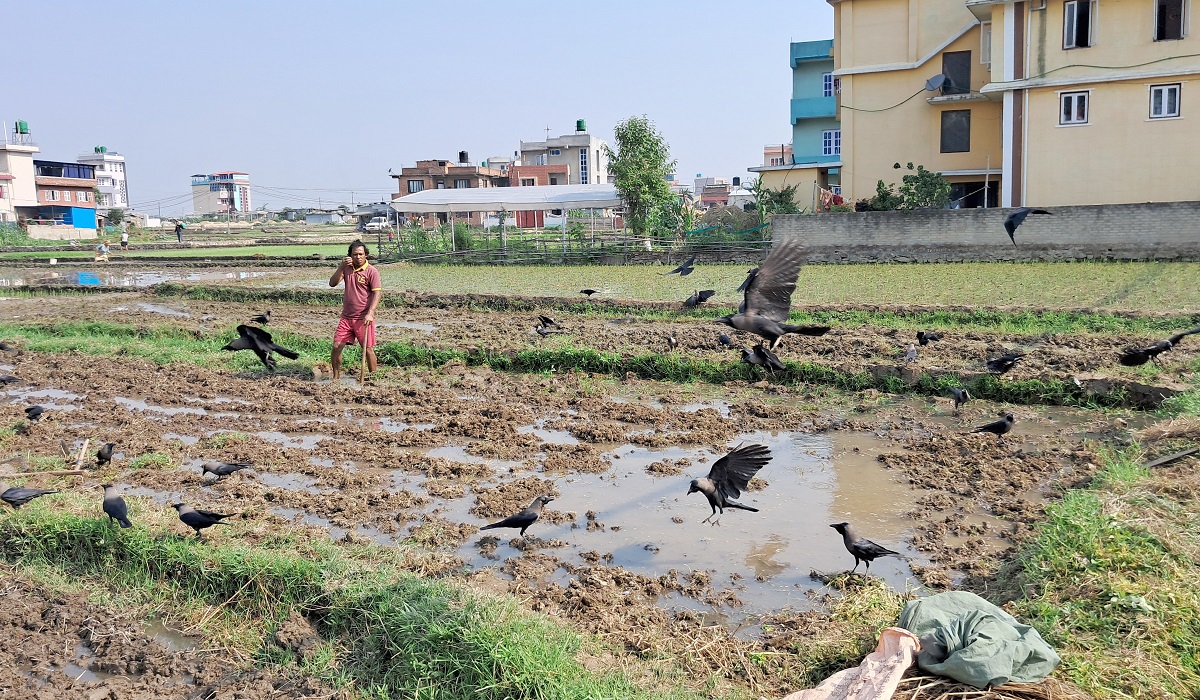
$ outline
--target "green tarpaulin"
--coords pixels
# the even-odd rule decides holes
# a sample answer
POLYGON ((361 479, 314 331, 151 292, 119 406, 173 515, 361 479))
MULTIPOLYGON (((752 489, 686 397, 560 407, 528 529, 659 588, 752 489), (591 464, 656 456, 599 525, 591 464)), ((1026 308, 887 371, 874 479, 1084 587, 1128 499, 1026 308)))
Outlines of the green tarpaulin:
POLYGON ((1007 682, 1034 683, 1047 677, 1060 662, 1060 658, 1034 628, 1020 623, 1010 615, 975 594, 962 591, 952 591, 908 602, 897 624, 920 638, 922 647, 917 656, 918 667, 930 673, 947 677, 979 688, 995 687, 1007 682))

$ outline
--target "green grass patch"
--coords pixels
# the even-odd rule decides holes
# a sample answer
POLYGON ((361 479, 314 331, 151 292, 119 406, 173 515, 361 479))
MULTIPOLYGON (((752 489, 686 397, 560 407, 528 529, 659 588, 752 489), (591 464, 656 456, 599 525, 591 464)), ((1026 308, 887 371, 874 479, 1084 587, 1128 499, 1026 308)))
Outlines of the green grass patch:
POLYGON ((1027 595, 1016 602, 1017 614, 1036 626, 1058 650, 1064 661, 1063 669, 1071 680, 1098 697, 1191 699, 1200 685, 1200 591, 1195 584, 1200 571, 1200 516, 1187 492, 1195 492, 1196 483, 1181 489, 1140 467, 1141 453, 1134 449, 1106 455, 1106 464, 1089 488, 1069 492, 1062 500, 1047 507, 1047 520, 1038 526, 1037 537, 1020 558, 1021 580, 1027 595))

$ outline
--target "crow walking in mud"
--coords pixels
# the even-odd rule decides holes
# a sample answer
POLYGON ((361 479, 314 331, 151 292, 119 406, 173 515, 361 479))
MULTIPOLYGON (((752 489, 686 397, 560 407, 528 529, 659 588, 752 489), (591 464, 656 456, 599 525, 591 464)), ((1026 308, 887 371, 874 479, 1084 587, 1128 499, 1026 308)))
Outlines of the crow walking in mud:
POLYGON ((916 335, 919 345, 924 346, 931 342, 941 341, 941 335, 933 332, 922 331, 918 331, 916 335))
POLYGON ((506 518, 498 522, 481 527, 480 530, 485 530, 501 528, 520 528, 519 536, 523 537, 527 528, 539 518, 545 504, 555 499, 548 495, 536 497, 527 508, 515 515, 506 518))
POLYGON ((697 256, 692 256, 682 264, 665 274, 669 275, 677 273, 682 276, 686 276, 692 273, 694 270, 693 266, 697 256))
POLYGON ((23 381, 16 376, 4 374, 0 376, 0 385, 6 385, 23 381))
POLYGON ((676 337, 669 333, 665 337, 668 347, 668 351, 675 351, 678 347, 678 341, 676 337))
POLYGON ((97 466, 98 468, 110 464, 115 443, 106 443, 96 452, 97 466))
POLYGON ((684 301, 684 306, 689 309, 693 309, 698 305, 706 301, 716 294, 715 290, 697 290, 684 301))
POLYGON ((536 334, 543 337, 556 334, 564 334, 565 331, 540 325, 537 325, 534 330, 536 334))
POLYGON ((115 487, 109 483, 102 486, 104 492, 102 504, 103 512, 113 521, 117 522, 122 529, 133 527, 128 517, 128 510, 126 502, 117 492, 115 487))
POLYGON ((7 483, 0 481, 0 500, 2 500, 13 508, 16 509, 34 499, 46 495, 58 493, 58 491, 37 489, 18 487, 10 487, 7 483))
POLYGON ((736 343, 727 335, 723 333, 718 335, 718 342, 722 345, 726 347, 731 348, 736 347, 736 343))
POLYGON ((972 430, 971 433, 983 433, 985 432, 994 434, 998 436, 1003 436, 1011 431, 1015 420, 1013 414, 1007 412, 1002 419, 979 427, 972 430))
POLYGON ((539 315, 538 317, 539 325, 546 328, 561 328, 560 324, 554 319, 545 315, 539 315))
POLYGON ((785 365, 776 355, 759 343, 752 348, 742 347, 742 362, 755 366, 761 366, 766 368, 770 371, 787 369, 785 365))
POLYGON ((201 530, 216 525, 229 525, 222 521, 226 518, 233 517, 237 514, 223 514, 201 509, 196 509, 183 503, 176 503, 170 505, 177 510, 179 518, 184 524, 194 529, 197 539, 202 538, 201 530))
POLYGON ((46 409, 42 406, 38 405, 33 405, 24 409, 25 415, 30 422, 35 422, 39 421, 45 412, 46 409))
POLYGON ((227 351, 252 350, 268 370, 275 370, 276 362, 272 354, 276 352, 290 359, 298 359, 299 354, 274 343, 271 334, 264 330, 253 326, 239 325, 237 329, 239 337, 226 345, 222 349, 227 351))
POLYGON ((772 456, 768 447, 758 444, 751 444, 736 448, 715 462, 706 477, 694 479, 690 482, 688 493, 700 492, 704 494, 712 509, 712 514, 702 522, 708 522, 716 516, 713 526, 718 525, 724 509, 729 508, 758 512, 758 509, 737 502, 733 499, 738 498, 758 471, 769 462, 772 456))
POLYGON ((745 291, 743 304, 738 314, 720 317, 715 321, 739 330, 755 333, 768 341, 770 350, 774 351, 785 334, 792 333, 813 336, 823 335, 829 330, 829 326, 803 326, 787 324, 791 299, 802 262, 802 252, 798 243, 789 240, 776 245, 756 273, 745 291))
POLYGON ((269 324, 271 317, 271 312, 269 309, 264 312, 251 318, 249 322, 254 323, 258 323, 264 325, 269 324))
POLYGON ((1007 353, 997 358, 989 359, 986 364, 987 369, 998 374, 1003 374, 1011 370, 1026 355, 1022 353, 1007 353))
POLYGON ((219 479, 222 477, 227 476, 243 469, 249 468, 253 464, 242 462, 227 462, 212 460, 201 463, 202 476, 205 474, 213 474, 219 479))
POLYGON ((1014 235, 1015 231, 1025 220, 1031 214, 1051 215, 1052 212, 1042 209, 1038 209, 1023 207, 1014 211, 1005 218, 1004 227, 1011 241, 1016 245, 1014 235))
POLYGON ((855 567, 849 572, 853 574, 860 562, 866 562, 866 571, 869 575, 869 564, 878 557, 889 556, 904 557, 899 553, 885 548, 871 541, 859 537, 852 526, 847 522, 842 522, 829 525, 842 535, 844 545, 849 553, 855 558, 855 567))
POLYGON ((1167 339, 1158 341, 1147 347, 1126 349, 1120 356, 1120 363, 1125 366, 1140 366, 1151 360, 1157 365, 1157 356, 1170 350, 1177 346, 1186 336, 1200 333, 1200 326, 1190 330, 1174 335, 1167 339))
POLYGON ((954 387, 950 387, 948 390, 954 403, 955 412, 957 413, 960 407, 972 398, 967 390, 954 387))

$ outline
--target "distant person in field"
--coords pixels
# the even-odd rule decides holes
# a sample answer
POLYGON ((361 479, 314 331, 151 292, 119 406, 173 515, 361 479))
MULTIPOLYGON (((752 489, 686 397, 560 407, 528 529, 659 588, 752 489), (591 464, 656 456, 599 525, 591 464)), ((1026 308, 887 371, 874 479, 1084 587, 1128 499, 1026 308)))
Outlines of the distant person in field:
POLYGON ((107 241, 102 241, 99 245, 96 246, 96 250, 94 262, 109 262, 109 247, 107 241))
POLYGON ((121 249, 124 251, 128 250, 129 236, 126 223, 122 221, 121 226, 121 249))
POLYGON ((184 225, 182 221, 176 221, 174 231, 177 237, 178 244, 183 242, 183 235, 184 225))
POLYGON ((374 349, 375 341, 374 323, 376 311, 382 296, 381 278, 378 270, 367 262, 368 253, 366 244, 358 239, 348 246, 348 254, 329 280, 329 287, 336 287, 345 279, 343 307, 340 320, 335 333, 331 359, 333 381, 340 378, 342 349, 357 341, 365 353, 369 371, 375 373, 377 366, 374 349))

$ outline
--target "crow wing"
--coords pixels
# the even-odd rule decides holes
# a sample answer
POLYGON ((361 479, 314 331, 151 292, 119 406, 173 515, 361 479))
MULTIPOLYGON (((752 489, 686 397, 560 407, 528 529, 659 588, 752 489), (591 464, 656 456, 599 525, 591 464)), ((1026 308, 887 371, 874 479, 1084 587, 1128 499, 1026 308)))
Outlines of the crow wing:
POLYGON ((752 279, 746 290, 744 298, 744 314, 752 316, 758 316, 782 323, 787 320, 790 310, 791 297, 795 290, 797 277, 803 262, 801 249, 799 244, 789 240, 775 246, 752 279))
POLYGON ((1168 341, 1173 346, 1177 344, 1186 336, 1200 333, 1200 327, 1197 327, 1190 330, 1171 336, 1168 341))
POLYGON ((207 519, 214 521, 219 521, 224 518, 233 517, 234 514, 223 514, 203 509, 193 508, 193 512, 202 516, 207 519))
POLYGON ((746 278, 736 290, 736 292, 745 292, 753 281, 759 270, 759 268, 754 268, 749 270, 746 278))
POLYGON ((713 482, 720 493, 726 500, 738 498, 754 476, 771 458, 770 449, 757 443, 737 448, 718 460, 711 469, 707 478, 713 482))
POLYGON ((698 302, 703 302, 714 296, 717 292, 714 290, 701 290, 698 294, 698 302))
POLYGON ((696 257, 692 256, 682 264, 667 273, 668 274, 680 273, 684 275, 688 273, 690 267, 694 264, 696 257))

